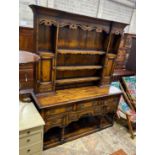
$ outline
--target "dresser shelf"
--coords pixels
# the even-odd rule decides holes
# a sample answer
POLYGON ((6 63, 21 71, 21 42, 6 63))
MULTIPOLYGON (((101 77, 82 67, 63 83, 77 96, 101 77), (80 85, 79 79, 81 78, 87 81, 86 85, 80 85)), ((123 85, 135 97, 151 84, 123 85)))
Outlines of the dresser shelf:
POLYGON ((87 69, 88 70, 96 69, 100 69, 103 67, 99 65, 91 65, 87 66, 59 66, 55 68, 60 71, 71 70, 71 71, 74 70, 83 70, 87 69))
POLYGON ((87 82, 100 80, 100 77, 86 77, 82 78, 76 78, 64 79, 56 80, 56 84, 63 84, 76 83, 87 82))
POLYGON ((104 51, 92 50, 76 50, 72 49, 74 50, 66 49, 59 49, 58 52, 60 54, 82 54, 95 55, 103 55, 107 52, 104 51))

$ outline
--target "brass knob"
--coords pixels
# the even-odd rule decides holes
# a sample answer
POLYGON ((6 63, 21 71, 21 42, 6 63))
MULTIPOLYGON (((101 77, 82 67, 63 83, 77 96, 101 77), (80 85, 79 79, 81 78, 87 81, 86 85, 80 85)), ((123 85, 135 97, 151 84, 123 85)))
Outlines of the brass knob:
POLYGON ((28 149, 27 152, 30 152, 32 150, 28 149))
POLYGON ((30 134, 30 131, 27 131, 27 134, 30 134))
POLYGON ((30 139, 27 139, 27 142, 30 142, 30 139))

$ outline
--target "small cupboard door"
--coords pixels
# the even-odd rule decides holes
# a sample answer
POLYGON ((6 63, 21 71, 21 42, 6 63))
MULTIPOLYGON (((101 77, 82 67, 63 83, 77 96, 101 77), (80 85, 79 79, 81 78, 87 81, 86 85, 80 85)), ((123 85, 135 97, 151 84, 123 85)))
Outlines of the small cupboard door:
POLYGON ((54 71, 55 73, 54 66, 54 54, 49 52, 40 52, 39 54, 41 59, 39 63, 36 66, 36 77, 35 92, 38 93, 54 91, 54 74, 55 76, 54 71))

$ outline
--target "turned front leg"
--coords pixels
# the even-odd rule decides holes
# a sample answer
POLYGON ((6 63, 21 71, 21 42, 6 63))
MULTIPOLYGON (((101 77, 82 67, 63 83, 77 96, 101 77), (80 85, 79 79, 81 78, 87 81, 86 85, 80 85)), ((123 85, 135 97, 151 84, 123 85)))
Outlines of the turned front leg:
POLYGON ((102 120, 103 116, 101 116, 103 115, 99 116, 99 127, 101 130, 102 126, 102 120))
POLYGON ((62 127, 61 130, 61 141, 64 142, 64 139, 65 127, 62 127))

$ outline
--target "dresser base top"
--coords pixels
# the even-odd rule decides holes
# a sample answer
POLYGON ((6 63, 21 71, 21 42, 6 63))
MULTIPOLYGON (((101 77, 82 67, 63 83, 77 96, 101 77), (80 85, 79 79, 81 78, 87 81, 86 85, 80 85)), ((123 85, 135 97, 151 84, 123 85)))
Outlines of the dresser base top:
POLYGON ((75 88, 70 89, 58 90, 55 94, 51 93, 45 94, 32 94, 33 98, 35 101, 39 109, 41 109, 45 108, 58 106, 67 104, 76 102, 83 101, 90 99, 93 99, 101 97, 113 95, 118 94, 122 93, 121 92, 120 90, 112 86, 110 87, 103 87, 103 88, 96 86, 91 86, 87 87, 75 88))

